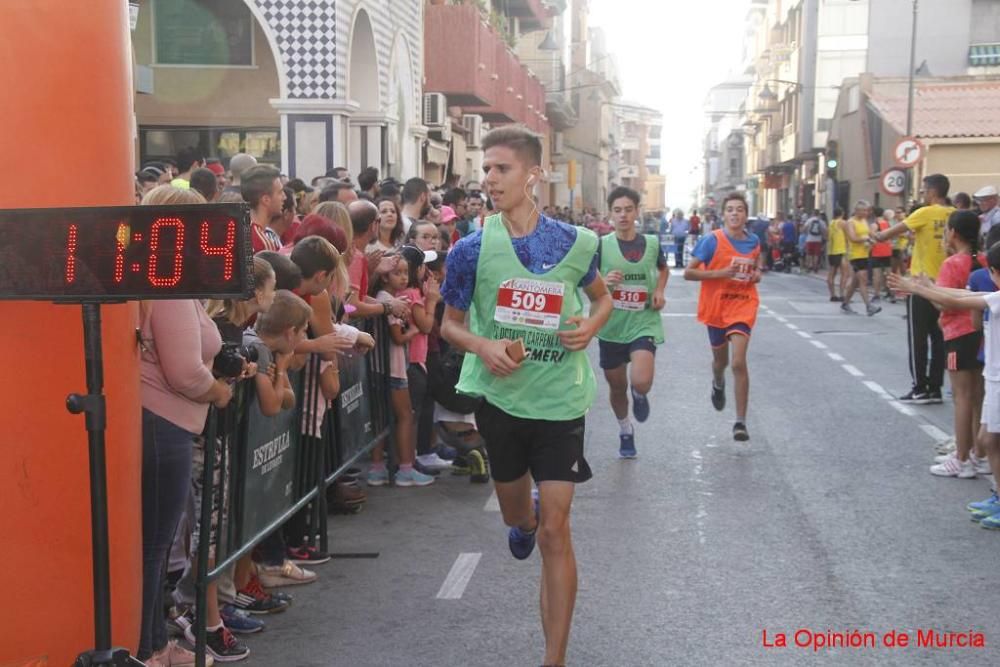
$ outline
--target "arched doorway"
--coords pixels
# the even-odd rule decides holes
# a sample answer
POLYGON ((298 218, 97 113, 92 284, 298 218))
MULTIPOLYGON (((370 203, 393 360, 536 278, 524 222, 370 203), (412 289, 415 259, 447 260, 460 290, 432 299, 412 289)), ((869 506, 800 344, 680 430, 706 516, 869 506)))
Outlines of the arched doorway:
POLYGON ((377 54, 373 29, 368 13, 364 10, 359 10, 355 18, 350 42, 348 86, 348 98, 359 104, 359 114, 367 114, 379 113, 379 82, 377 54))

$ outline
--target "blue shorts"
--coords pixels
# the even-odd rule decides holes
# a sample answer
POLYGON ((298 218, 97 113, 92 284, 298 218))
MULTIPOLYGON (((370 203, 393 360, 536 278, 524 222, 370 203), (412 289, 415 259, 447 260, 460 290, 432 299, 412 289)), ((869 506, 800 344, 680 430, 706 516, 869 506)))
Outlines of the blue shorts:
POLYGON ((735 323, 725 328, 720 328, 711 326, 707 326, 710 343, 713 348, 718 348, 726 345, 730 336, 735 335, 743 335, 749 338, 751 334, 751 327, 743 323, 735 323))
POLYGON ((400 378, 389 376, 389 388, 392 390, 404 390, 408 389, 408 380, 405 378, 400 378))

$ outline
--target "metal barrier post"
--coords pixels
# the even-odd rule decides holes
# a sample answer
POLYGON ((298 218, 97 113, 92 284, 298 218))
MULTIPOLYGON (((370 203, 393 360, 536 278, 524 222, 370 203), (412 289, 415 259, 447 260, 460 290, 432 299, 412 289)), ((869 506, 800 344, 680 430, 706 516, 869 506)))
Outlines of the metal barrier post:
POLYGON ((215 451, 218 415, 214 405, 209 412, 207 432, 203 449, 203 464, 202 479, 200 523, 196 583, 195 625, 196 643, 195 649, 196 657, 196 667, 204 667, 205 663, 207 619, 205 615, 207 596, 209 551, 211 540, 211 516, 215 487, 214 483, 215 451))

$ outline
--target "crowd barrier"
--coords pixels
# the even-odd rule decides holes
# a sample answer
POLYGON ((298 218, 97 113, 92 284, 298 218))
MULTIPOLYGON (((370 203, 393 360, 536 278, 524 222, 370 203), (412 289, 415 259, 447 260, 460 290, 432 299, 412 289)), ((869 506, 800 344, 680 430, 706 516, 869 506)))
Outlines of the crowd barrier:
MULTIPOLYGON (((199 539, 196 563, 196 608, 195 625, 197 666, 204 666, 206 626, 204 612, 208 585, 299 512, 308 508, 307 544, 328 552, 327 519, 327 488, 360 459, 390 435, 393 420, 389 396, 389 330, 385 317, 365 321, 366 330, 376 339, 375 348, 366 354, 341 355, 338 360, 340 391, 321 421, 315 417, 323 399, 319 384, 321 359, 311 354, 304 369, 288 373, 296 398, 295 407, 268 418, 261 413, 252 380, 237 383, 232 400, 226 410, 211 409, 204 434, 204 465, 201 482, 202 496, 200 516, 191 518, 199 523, 199 539), (214 562, 210 558, 210 542, 216 543, 214 562), (212 525, 213 508, 217 509, 219 519, 212 525)), ((385 452, 391 468, 393 448, 386 443, 385 452)))

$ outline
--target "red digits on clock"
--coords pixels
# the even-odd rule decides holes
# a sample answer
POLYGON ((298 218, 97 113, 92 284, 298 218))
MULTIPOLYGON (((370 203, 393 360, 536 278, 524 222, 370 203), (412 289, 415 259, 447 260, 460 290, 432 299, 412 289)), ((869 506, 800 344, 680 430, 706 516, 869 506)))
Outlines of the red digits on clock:
POLYGON ((151 226, 149 243, 150 257, 148 271, 148 277, 151 284, 156 287, 171 287, 177 285, 182 278, 183 270, 184 226, 180 218, 157 218, 151 226), (159 258, 160 230, 164 227, 173 227, 175 231, 175 246, 173 252, 173 274, 169 277, 157 277, 157 265, 159 258))
POLYGON ((76 275, 76 264, 77 238, 78 228, 76 224, 70 224, 68 228, 67 249, 67 256, 65 270, 65 280, 66 284, 70 284, 74 283, 76 275))
POLYGON ((115 283, 121 283, 124 278, 124 255, 126 248, 126 244, 129 238, 129 227, 123 223, 119 223, 116 232, 116 252, 114 270, 114 279, 115 283))
POLYGON ((209 230, 210 226, 207 221, 203 222, 201 226, 200 237, 200 248, 203 254, 210 256, 222 257, 224 261, 223 270, 223 276, 225 281, 232 280, 235 258, 236 222, 230 218, 226 228, 226 236, 224 245, 218 246, 211 245, 209 242, 209 230))

